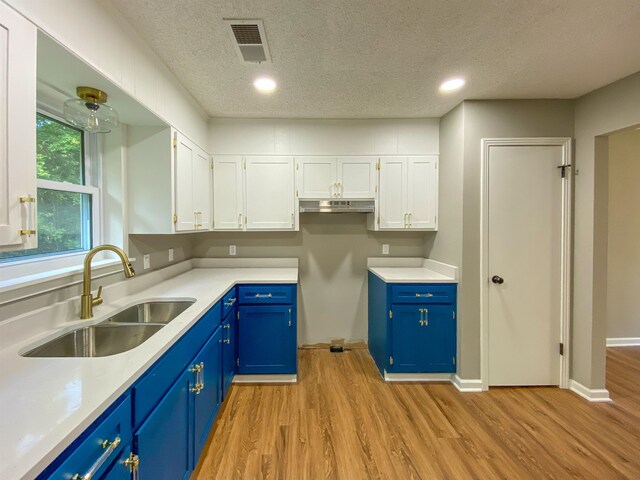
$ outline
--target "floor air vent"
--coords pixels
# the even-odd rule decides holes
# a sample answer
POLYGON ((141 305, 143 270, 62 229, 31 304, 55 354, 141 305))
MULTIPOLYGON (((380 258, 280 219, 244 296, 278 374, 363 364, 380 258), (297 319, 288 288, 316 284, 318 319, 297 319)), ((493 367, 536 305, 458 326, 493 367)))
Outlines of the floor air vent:
POLYGON ((230 27, 230 32, 234 47, 241 61, 248 63, 256 63, 271 62, 270 54, 267 43, 263 24, 261 20, 233 20, 227 19, 225 20, 230 27))

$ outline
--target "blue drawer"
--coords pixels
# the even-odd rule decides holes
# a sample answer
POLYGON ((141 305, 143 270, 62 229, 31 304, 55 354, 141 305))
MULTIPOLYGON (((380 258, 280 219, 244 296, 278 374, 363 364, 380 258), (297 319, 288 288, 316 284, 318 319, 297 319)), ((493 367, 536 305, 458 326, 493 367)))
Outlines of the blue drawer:
POLYGON ((242 285, 238 287, 238 295, 240 304, 291 304, 293 298, 295 285, 242 285))
POLYGON ((156 362, 142 379, 137 382, 133 389, 134 395, 134 428, 140 426, 144 420, 187 366, 193 359, 194 355, 205 343, 211 336, 216 328, 221 322, 221 302, 218 302, 166 353, 156 362))
POLYGON ((223 319, 233 310, 234 310, 237 305, 238 301, 236 288, 235 286, 224 295, 222 301, 222 314, 221 318, 223 319))
POLYGON ((84 438, 80 444, 64 459, 62 463, 48 479, 70 480, 77 473, 80 479, 102 460, 101 466, 94 473, 93 478, 100 478, 120 455, 124 448, 128 446, 132 437, 131 416, 131 409, 132 405, 130 396, 127 396, 121 404, 88 434, 84 438), (118 446, 111 446, 115 441, 118 446))
POLYGON ((454 304, 456 301, 456 284, 414 284, 400 285, 396 284, 391 286, 391 303, 394 304, 454 304))

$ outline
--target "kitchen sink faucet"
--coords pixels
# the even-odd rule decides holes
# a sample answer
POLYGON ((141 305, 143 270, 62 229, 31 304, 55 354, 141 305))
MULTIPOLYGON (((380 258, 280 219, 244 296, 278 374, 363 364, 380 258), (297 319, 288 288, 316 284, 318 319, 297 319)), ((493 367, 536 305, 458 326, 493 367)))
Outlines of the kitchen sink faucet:
POLYGON ((89 251, 84 261, 83 282, 83 292, 81 298, 81 310, 80 319, 88 319, 93 317, 93 307, 103 303, 102 292, 102 286, 99 287, 95 299, 91 292, 91 262, 96 253, 103 251, 111 251, 115 253, 119 256, 124 268, 124 273, 126 278, 130 278, 134 276, 135 272, 125 252, 121 249, 113 245, 106 244, 98 246, 89 251))

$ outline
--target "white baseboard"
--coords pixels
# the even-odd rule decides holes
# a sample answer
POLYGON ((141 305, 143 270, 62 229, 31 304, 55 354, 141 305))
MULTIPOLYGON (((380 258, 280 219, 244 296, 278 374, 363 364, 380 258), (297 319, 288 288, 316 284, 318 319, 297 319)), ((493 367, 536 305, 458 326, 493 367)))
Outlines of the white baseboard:
POLYGON ((606 338, 606 347, 617 347, 636 346, 640 346, 640 337, 624 337, 620 338, 606 338))
POLYGON ((452 375, 447 373, 389 373, 384 370, 384 380, 388 382, 448 382, 452 380, 452 375))
POLYGON ((255 375, 235 375, 232 383, 244 384, 251 383, 255 384, 258 383, 281 383, 297 383, 297 374, 273 374, 255 375))
POLYGON ((586 387, 580 383, 574 380, 570 380, 569 385, 569 389, 573 392, 590 402, 612 402, 608 390, 604 389, 590 389, 586 387))
POLYGON ((464 393, 481 392, 483 391, 482 386, 482 380, 478 379, 462 379, 457 374, 452 376, 451 382, 459 391, 464 393))

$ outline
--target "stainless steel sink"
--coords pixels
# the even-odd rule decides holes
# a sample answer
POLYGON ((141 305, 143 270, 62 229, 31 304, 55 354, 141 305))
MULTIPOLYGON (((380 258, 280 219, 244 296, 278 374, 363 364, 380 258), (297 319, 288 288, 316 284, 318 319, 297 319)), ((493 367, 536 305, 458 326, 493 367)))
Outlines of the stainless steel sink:
POLYGON ((117 324, 167 324, 194 303, 194 300, 186 301, 155 301, 138 304, 130 307, 114 315, 106 320, 106 322, 117 324))
POLYGON ((121 353, 132 349, 140 345, 163 327, 165 325, 122 325, 100 324, 95 326, 79 328, 54 339, 24 354, 27 357, 102 357, 121 353))
POLYGON ((137 304, 119 312, 94 326, 82 327, 62 335, 24 354, 27 357, 100 357, 112 355, 128 351, 140 345, 193 304, 196 300, 185 300, 183 301, 154 301, 137 304))

